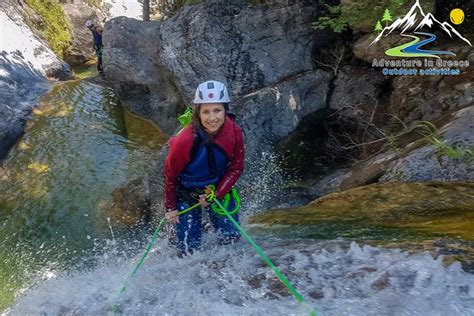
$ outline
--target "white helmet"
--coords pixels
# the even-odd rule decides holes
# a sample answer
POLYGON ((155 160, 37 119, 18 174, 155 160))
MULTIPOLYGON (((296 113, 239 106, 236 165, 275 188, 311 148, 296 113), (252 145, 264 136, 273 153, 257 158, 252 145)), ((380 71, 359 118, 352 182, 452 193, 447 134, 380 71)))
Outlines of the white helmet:
POLYGON ((195 93, 194 104, 211 103, 229 103, 230 101, 228 91, 224 83, 217 81, 211 80, 200 84, 197 88, 195 93))
POLYGON ((85 22, 85 26, 89 28, 90 27, 94 25, 93 21, 92 20, 88 20, 85 22))

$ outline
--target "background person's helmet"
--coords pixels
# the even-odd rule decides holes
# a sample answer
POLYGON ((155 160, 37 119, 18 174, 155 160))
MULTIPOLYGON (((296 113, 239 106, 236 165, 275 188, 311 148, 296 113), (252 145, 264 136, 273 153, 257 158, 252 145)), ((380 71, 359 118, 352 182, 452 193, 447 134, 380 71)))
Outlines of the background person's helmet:
POLYGON ((226 87, 222 82, 211 80, 200 84, 197 88, 195 93, 194 104, 211 103, 221 103, 226 104, 230 102, 229 95, 228 91, 226 87))
POLYGON ((88 27, 88 28, 93 26, 94 25, 92 20, 88 20, 85 22, 85 26, 88 27))

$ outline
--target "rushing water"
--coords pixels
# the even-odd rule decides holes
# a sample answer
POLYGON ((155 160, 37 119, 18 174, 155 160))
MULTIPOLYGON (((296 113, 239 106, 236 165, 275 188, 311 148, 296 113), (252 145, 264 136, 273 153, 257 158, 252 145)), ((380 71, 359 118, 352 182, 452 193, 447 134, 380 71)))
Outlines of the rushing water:
POLYGON ((57 85, 41 99, 41 103, 28 123, 25 135, 0 166, 0 285, 0 310, 11 304, 14 293, 30 285, 45 270, 63 268, 86 256, 110 238, 111 229, 121 229, 108 216, 103 207, 110 202, 112 190, 121 184, 126 179, 144 174, 154 161, 159 149, 165 140, 158 130, 143 122, 137 124, 134 118, 125 113, 111 90, 83 81, 72 81, 57 85), (141 133, 136 133, 138 127, 141 133))
MULTIPOLYGON (((161 235, 135 276, 129 277, 143 253, 144 246, 137 231, 126 229, 109 218, 103 206, 110 202, 110 192, 124 180, 144 173, 151 165, 164 139, 152 129, 147 129, 143 122, 138 124, 122 111, 111 91, 92 84, 76 81, 56 86, 43 100, 24 137, 2 165, 0 181, 1 193, 0 261, 1 305, 11 315, 39 314, 44 315, 103 315, 110 313, 133 315, 149 314, 164 315, 308 315, 312 307, 321 315, 474 315, 474 275, 464 272, 458 262, 446 267, 441 257, 435 259, 428 253, 411 254, 397 249, 384 249, 342 240, 325 240, 305 239, 288 236, 282 239, 254 226, 249 232, 291 281, 304 298, 305 304, 301 305, 296 301, 246 242, 242 240, 235 245, 217 246, 214 234, 205 234, 203 251, 181 259, 177 258, 174 250, 161 235), (13 294, 19 296, 12 307, 13 294), (125 284, 127 288, 123 293, 119 291, 125 284)), ((245 200, 242 226, 249 228, 245 223, 245 200)))

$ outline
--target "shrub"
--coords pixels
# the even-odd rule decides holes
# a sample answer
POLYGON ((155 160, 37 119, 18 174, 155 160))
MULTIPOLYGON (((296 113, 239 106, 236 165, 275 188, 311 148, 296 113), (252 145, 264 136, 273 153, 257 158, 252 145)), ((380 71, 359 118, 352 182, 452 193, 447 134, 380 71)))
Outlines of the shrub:
POLYGON ((362 22, 367 22, 374 25, 377 21, 382 19, 384 13, 388 8, 394 18, 394 19, 404 13, 405 7, 404 9, 404 4, 411 1, 405 0, 387 0, 375 1, 362 0, 352 2, 342 5, 326 5, 328 15, 320 17, 313 25, 313 29, 322 29, 329 28, 337 33, 341 33, 349 28, 353 29, 362 22))

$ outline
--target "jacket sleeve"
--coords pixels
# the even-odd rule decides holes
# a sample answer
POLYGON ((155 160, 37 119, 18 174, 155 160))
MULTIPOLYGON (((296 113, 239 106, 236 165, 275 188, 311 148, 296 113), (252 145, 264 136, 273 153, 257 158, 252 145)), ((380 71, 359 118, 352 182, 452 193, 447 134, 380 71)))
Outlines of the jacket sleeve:
POLYGON ((226 193, 230 191, 235 184, 242 173, 244 169, 244 145, 242 133, 241 129, 239 127, 235 127, 235 131, 236 143, 234 150, 232 159, 229 167, 227 171, 224 175, 220 180, 217 187, 216 191, 216 195, 218 199, 222 199, 226 193))
POLYGON ((163 171, 164 181, 164 206, 166 212, 176 210, 176 193, 179 176, 189 162, 190 158, 189 154, 192 144, 192 130, 191 133, 184 133, 175 137, 170 139, 168 155, 165 160, 163 171))

